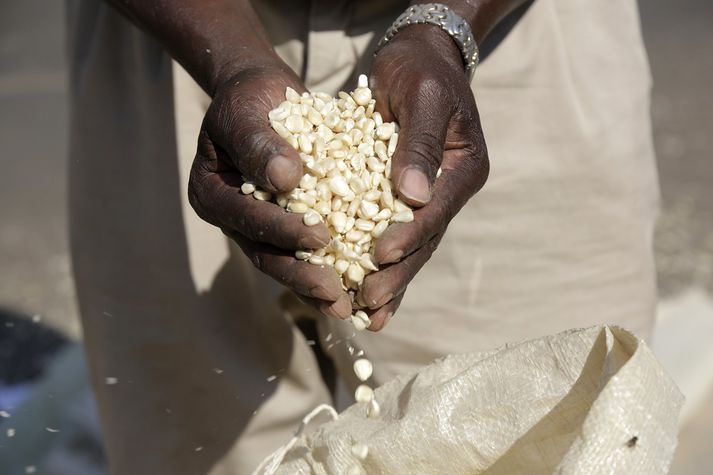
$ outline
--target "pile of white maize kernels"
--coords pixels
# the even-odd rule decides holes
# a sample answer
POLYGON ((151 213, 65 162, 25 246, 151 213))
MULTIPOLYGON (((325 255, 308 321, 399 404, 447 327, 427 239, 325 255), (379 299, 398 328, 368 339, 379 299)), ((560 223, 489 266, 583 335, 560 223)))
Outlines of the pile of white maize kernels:
MULTIPOLYGON (((340 276, 344 290, 357 290, 368 273, 378 270, 371 252, 376 239, 382 235, 391 222, 412 222, 414 217, 412 209, 394 195, 391 180, 391 159, 398 143, 398 125, 392 122, 385 122, 376 110, 366 75, 359 75, 357 88, 352 93, 340 92, 336 98, 321 92, 300 94, 288 87, 285 94, 286 100, 268 114, 272 128, 299 152, 305 172, 297 188, 288 193, 273 195, 246 181, 241 188, 243 193, 253 195, 257 200, 273 201, 290 212, 303 214, 303 223, 309 227, 322 222, 327 225, 332 241, 325 247, 315 250, 300 250, 295 253, 296 258, 317 265, 332 266, 340 276)), ((380 410, 371 387, 364 383, 372 376, 373 365, 367 358, 359 358, 354 363, 354 372, 361 383, 355 391, 356 402, 366 404, 367 417, 378 417, 380 410)), ((357 310, 350 319, 358 331, 366 329, 371 323, 365 311, 357 310)), ((352 446, 352 455, 363 461, 368 455, 368 445, 357 443, 352 446)), ((360 467, 355 465, 349 473, 361 473, 360 467)))
MULTIPOLYGON (((328 227, 331 237, 331 243, 323 249, 296 251, 296 257, 316 265, 332 266, 341 277, 344 289, 357 289, 367 274, 378 269, 370 252, 373 248, 373 240, 381 236, 391 222, 409 222, 414 219, 413 210, 394 195, 391 184, 391 158, 398 142, 398 125, 383 121, 380 114, 374 111, 375 103, 365 75, 360 75, 357 88, 350 94, 340 91, 337 99, 320 92, 299 94, 291 88, 286 89, 286 100, 268 114, 274 130, 298 151, 306 172, 295 190, 274 197, 276 203, 291 212, 304 214, 304 223, 309 226, 324 222, 328 227)), ((241 190, 260 200, 273 200, 272 194, 256 188, 253 183, 245 182, 241 190)))

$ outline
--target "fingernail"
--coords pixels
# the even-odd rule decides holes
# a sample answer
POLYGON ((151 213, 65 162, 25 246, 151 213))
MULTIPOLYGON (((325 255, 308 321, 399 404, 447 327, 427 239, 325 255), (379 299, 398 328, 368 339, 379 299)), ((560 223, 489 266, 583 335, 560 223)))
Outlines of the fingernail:
POLYGON ((347 318, 351 315, 351 305, 348 297, 341 297, 335 302, 330 304, 326 304, 322 305, 322 312, 326 315, 343 320, 347 318))
POLYGON ((336 300, 333 293, 328 291, 325 287, 321 285, 317 285, 309 290, 309 294, 313 297, 325 300, 332 301, 336 300))
POLYGON ((402 250, 398 249, 395 249, 388 252, 385 257, 380 263, 391 263, 398 262, 404 254, 402 250))
POLYGON ((355 303, 361 308, 367 307, 367 304, 363 296, 363 292, 359 291, 355 296, 355 303))
POLYGON ((414 202, 422 205, 427 203, 431 197, 428 176, 419 168, 411 166, 413 167, 407 167, 401 174, 399 181, 398 189, 404 197, 414 202))
POLYGON ((300 249, 318 249, 326 246, 330 243, 329 239, 323 239, 318 236, 310 234, 302 237, 299 239, 298 244, 300 249))
POLYGON ((388 293, 378 300, 374 300, 371 302, 372 304, 371 308, 373 309, 378 308, 384 305, 390 301, 393 297, 393 293, 388 293))
POLYGON ((277 191, 288 191, 294 188, 300 179, 301 170, 298 170, 294 161, 282 155, 278 155, 269 159, 266 168, 266 175, 267 179, 277 191))

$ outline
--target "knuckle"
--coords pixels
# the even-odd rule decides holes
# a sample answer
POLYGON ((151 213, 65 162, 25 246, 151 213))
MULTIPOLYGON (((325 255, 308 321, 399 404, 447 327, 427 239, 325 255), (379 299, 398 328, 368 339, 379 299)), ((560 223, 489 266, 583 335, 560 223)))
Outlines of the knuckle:
POLYGON ((262 272, 264 272, 264 261, 265 260, 261 259, 260 254, 252 252, 254 253, 249 253, 247 256, 254 267, 262 272))
POLYGON ((415 84, 415 93, 418 100, 430 104, 436 101, 441 101, 448 98, 447 90, 442 80, 432 73, 427 72, 422 74, 415 84))
POLYGON ((209 214, 204 202, 206 189, 205 180, 205 172, 199 158, 197 157, 192 165, 189 177, 188 188, 188 199, 189 203, 199 217, 205 221, 209 221, 209 214))
POLYGON ((238 130, 238 149, 243 156, 238 157, 239 166, 246 166, 246 169, 240 169, 245 174, 252 177, 256 174, 262 173, 268 158, 280 153, 281 147, 270 131, 266 130, 261 130, 251 126, 246 126, 245 128, 238 130))
POLYGON ((439 167, 442 158, 443 148, 439 137, 431 131, 423 131, 408 139, 406 148, 406 152, 411 156, 416 158, 423 163, 429 169, 435 170, 439 167))

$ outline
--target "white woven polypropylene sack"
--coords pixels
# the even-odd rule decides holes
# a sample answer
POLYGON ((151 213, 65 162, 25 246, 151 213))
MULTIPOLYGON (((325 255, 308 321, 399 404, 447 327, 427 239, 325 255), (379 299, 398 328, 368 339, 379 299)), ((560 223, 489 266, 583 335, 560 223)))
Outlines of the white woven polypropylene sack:
POLYGON ((323 424, 309 434, 298 437, 278 466, 269 471, 280 474, 319 474, 342 475, 348 473, 383 474, 547 474, 552 473, 603 474, 663 474, 667 472, 676 445, 678 414, 684 397, 661 368, 646 345, 629 332, 617 327, 595 327, 571 331, 504 347, 495 351, 448 356, 410 375, 395 378, 375 391, 381 407, 381 417, 367 419, 365 404, 355 404, 340 414, 337 420, 323 424), (358 441, 369 447, 367 459, 360 461, 350 449, 358 441))

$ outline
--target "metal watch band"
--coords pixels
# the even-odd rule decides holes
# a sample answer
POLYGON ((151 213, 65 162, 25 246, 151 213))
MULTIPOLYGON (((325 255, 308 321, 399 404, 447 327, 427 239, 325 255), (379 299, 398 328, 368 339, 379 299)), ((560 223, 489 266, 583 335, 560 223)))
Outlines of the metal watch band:
POLYGON ((375 54, 393 38, 401 29, 414 24, 431 24, 439 27, 448 33, 460 49, 465 67, 465 72, 470 81, 478 64, 478 48, 470 27, 466 21, 447 6, 439 3, 426 3, 411 6, 399 16, 389 28, 384 36, 378 43, 375 54))

